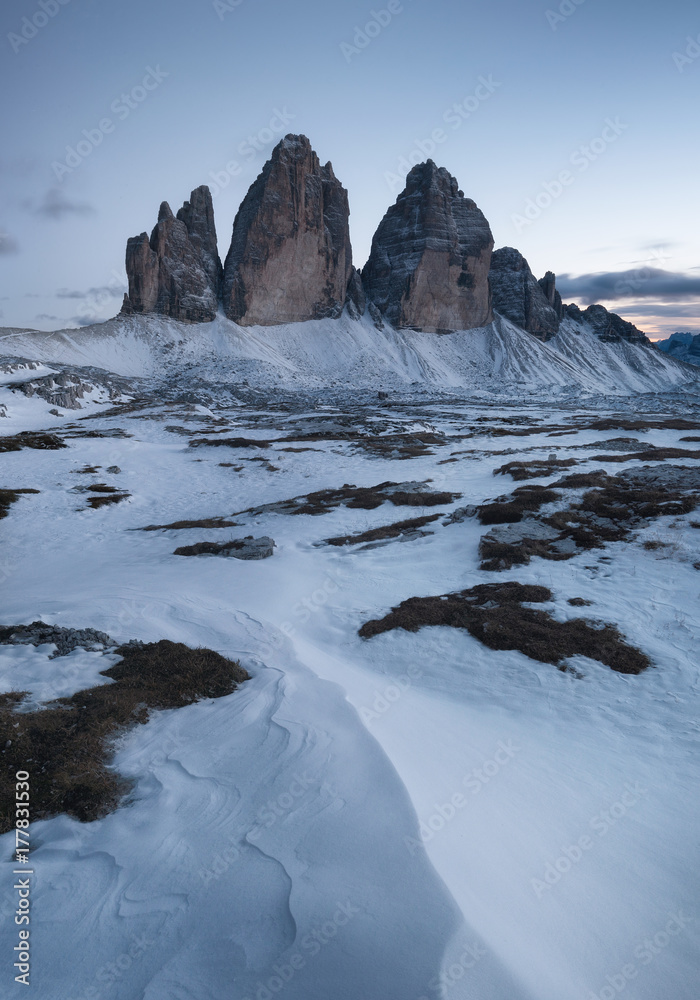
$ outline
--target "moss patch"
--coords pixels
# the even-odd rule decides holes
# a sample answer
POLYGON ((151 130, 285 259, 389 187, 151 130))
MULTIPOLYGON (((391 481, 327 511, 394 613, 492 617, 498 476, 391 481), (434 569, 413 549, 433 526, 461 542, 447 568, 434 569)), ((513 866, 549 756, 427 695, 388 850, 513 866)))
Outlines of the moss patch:
POLYGON ((25 431, 13 436, 0 437, 0 453, 5 452, 17 451, 27 448, 39 450, 58 450, 68 447, 61 438, 54 434, 43 432, 35 432, 25 431))
POLYGON ((356 544, 369 543, 380 540, 396 538, 409 533, 417 532, 428 524, 437 520, 443 514, 436 514, 427 516, 395 522, 391 524, 368 530, 358 534, 334 537, 325 540, 328 545, 341 546, 349 544, 356 544))
POLYGON ((10 489, 0 488, 0 519, 6 517, 12 504, 18 501, 19 497, 24 494, 37 494, 41 491, 32 488, 14 489, 10 489))
POLYGON ((411 598, 403 602, 383 618, 366 622, 358 632, 364 639, 398 628, 413 632, 430 625, 443 625, 467 630, 471 635, 492 650, 518 650, 533 660, 562 666, 568 657, 582 655, 598 661, 621 673, 638 674, 650 666, 650 660, 643 652, 627 644, 616 626, 579 618, 559 622, 546 612, 525 605, 550 601, 553 594, 545 587, 510 582, 502 584, 485 584, 460 592, 435 597, 411 598))
POLYGON ((192 649, 183 644, 162 640, 154 644, 121 646, 115 650, 123 660, 101 673, 115 681, 79 692, 71 697, 51 702, 43 710, 19 714, 12 709, 21 695, 15 691, 0 701, 0 742, 3 765, 0 781, 0 832, 6 832, 14 827, 14 774, 26 768, 31 774, 32 820, 40 820, 62 812, 86 823, 113 811, 131 786, 111 768, 114 738, 134 725, 146 723, 152 709, 176 709, 205 698, 217 698, 230 694, 248 675, 238 662, 229 660, 209 649, 192 649))

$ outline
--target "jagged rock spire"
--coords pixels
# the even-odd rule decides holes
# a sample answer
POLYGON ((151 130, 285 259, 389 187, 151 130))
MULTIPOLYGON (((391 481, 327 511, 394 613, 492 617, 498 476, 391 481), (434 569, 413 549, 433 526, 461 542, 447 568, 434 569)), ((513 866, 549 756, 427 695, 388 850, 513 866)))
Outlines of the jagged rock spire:
POLYGON ((338 316, 343 309, 352 272, 352 254, 348 226, 349 213, 347 193, 335 176, 330 162, 322 166, 308 139, 302 135, 287 135, 275 148, 241 205, 235 219, 231 245, 224 265, 223 302, 227 317, 243 325, 271 325, 338 316))
POLYGON ((150 236, 145 232, 128 240, 126 252, 126 268, 129 281, 129 290, 121 310, 126 313, 158 313, 188 322, 205 322, 214 319, 217 311, 221 279, 221 264, 217 253, 212 200, 208 187, 203 186, 194 190, 175 218, 167 202, 161 203, 157 223, 150 236))

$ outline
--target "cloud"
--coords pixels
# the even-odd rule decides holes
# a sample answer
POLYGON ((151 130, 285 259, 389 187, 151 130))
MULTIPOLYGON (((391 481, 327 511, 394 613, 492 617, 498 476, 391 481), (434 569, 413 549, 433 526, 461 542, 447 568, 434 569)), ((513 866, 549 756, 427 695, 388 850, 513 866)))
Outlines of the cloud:
POLYGON ((624 310, 619 311, 628 314, 656 316, 685 317, 700 321, 700 301, 687 303, 670 304, 661 302, 653 302, 645 301, 636 303, 625 303, 624 310))
POLYGON ((7 233, 0 231, 0 255, 8 255, 17 253, 19 250, 18 244, 14 237, 7 233))
POLYGON ((70 290, 65 288, 57 290, 56 297, 62 299, 79 299, 81 300, 93 298, 112 298, 121 299, 127 290, 126 285, 105 285, 91 288, 86 291, 70 290))
POLYGON ((43 313, 35 315, 35 320, 41 320, 56 321, 60 320, 60 317, 50 314, 43 313))
POLYGON ((71 201, 60 188, 50 188, 46 193, 42 202, 37 206, 32 208, 30 203, 25 203, 25 207, 29 207, 33 213, 59 222, 66 215, 90 215, 95 213, 94 207, 88 203, 71 201))
POLYGON ((70 317, 70 322, 74 323, 78 326, 83 327, 89 326, 100 323, 105 321, 100 319, 93 314, 83 314, 70 317))
POLYGON ((680 301, 700 297, 700 276, 692 276, 685 272, 672 272, 650 267, 641 267, 636 269, 617 272, 601 272, 574 276, 566 273, 557 277, 557 286, 564 299, 577 298, 588 304, 604 301, 618 301, 626 299, 655 299, 667 302, 680 301))

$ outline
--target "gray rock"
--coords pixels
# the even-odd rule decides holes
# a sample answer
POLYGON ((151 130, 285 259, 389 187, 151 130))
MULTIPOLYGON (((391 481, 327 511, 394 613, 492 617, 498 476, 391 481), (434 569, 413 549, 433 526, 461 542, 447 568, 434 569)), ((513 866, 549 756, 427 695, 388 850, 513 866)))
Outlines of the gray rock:
POLYGON ((543 278, 539 279, 538 283, 549 303, 554 310, 559 320, 563 318, 563 305, 561 296, 556 288, 556 277, 553 272, 548 271, 543 278))
MULTIPOLYGON (((560 317, 545 292, 535 278, 525 258, 515 248, 505 247, 494 252, 492 256, 491 269, 489 277, 494 309, 518 326, 545 341, 554 336, 559 329, 560 317)), ((546 280, 546 287, 551 295, 551 282, 546 280)))
POLYGON ((359 271, 353 267, 351 273, 348 285, 347 292, 346 306, 352 318, 358 318, 363 315, 366 309, 367 305, 366 297, 359 271))
POLYGON ((534 540, 550 541, 559 538, 559 531, 540 521, 530 518, 524 518, 520 522, 494 526, 483 538, 491 541, 512 544, 516 544, 526 538, 534 540))
POLYGON ((50 658, 65 656, 80 647, 88 651, 100 651, 118 646, 106 633, 91 629, 71 629, 36 621, 27 625, 0 626, 0 644, 13 645, 31 645, 56 644, 56 649, 50 658))
POLYGON ((468 505, 457 509, 450 513, 450 514, 443 523, 443 525, 447 525, 455 523, 460 523, 475 516, 478 510, 477 505, 468 505))
POLYGON ((106 468, 105 472, 112 474, 117 474, 121 473, 121 468, 115 465, 114 465, 106 468))
POLYGON ((175 218, 167 202, 161 204, 158 221, 149 238, 145 232, 127 241, 126 266, 130 291, 125 296, 122 313, 157 313, 187 322, 207 322, 214 319, 217 311, 221 276, 221 265, 217 254, 212 202, 209 187, 203 186, 194 190, 175 218))
POLYGON ((215 555, 245 560, 258 560, 271 557, 276 546, 275 541, 266 535, 256 539, 252 536, 247 536, 242 539, 237 539, 224 543, 201 542, 191 546, 186 546, 176 549, 174 554, 185 556, 208 555, 215 555))
POLYGON ((584 322, 590 325, 599 340, 606 342, 625 341, 642 346, 650 346, 651 343, 645 334, 633 325, 616 314, 608 311, 604 306, 597 304, 589 306, 583 312, 575 303, 564 306, 564 312, 566 316, 578 322, 584 322))
POLYGON ((362 272, 362 280, 368 298, 395 328, 406 328, 439 333, 485 326, 492 318, 488 279, 493 239, 487 220, 472 200, 465 198, 455 178, 429 160, 411 169, 407 177, 405 189, 386 213, 375 234, 369 259, 362 272))
POLYGON ((231 245, 224 265, 223 300, 226 316, 242 325, 275 325, 339 316, 345 304, 352 272, 352 254, 349 233, 349 211, 347 193, 335 176, 330 162, 322 167, 306 136, 288 135, 278 144, 244 199, 235 218, 231 245))

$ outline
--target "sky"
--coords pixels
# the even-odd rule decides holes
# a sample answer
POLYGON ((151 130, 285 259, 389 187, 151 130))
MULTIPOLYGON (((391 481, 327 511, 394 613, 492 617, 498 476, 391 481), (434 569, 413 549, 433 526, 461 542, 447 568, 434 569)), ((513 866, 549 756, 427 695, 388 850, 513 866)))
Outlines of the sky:
POLYGON ((364 265, 377 224, 401 191, 408 168, 430 157, 449 169, 488 217, 497 246, 516 246, 538 276, 554 270, 564 299, 584 306, 598 300, 658 339, 676 331, 700 332, 700 214, 698 197, 700 64, 700 8, 695 0, 380 0, 296 0, 5 0, 0 13, 0 325, 48 330, 87 325, 118 313, 126 283, 124 253, 127 237, 152 229, 163 199, 176 211, 194 188, 206 182, 213 191, 220 255, 226 257, 235 211, 278 140, 288 132, 308 135, 322 162, 329 161, 349 193, 354 263, 364 265))

